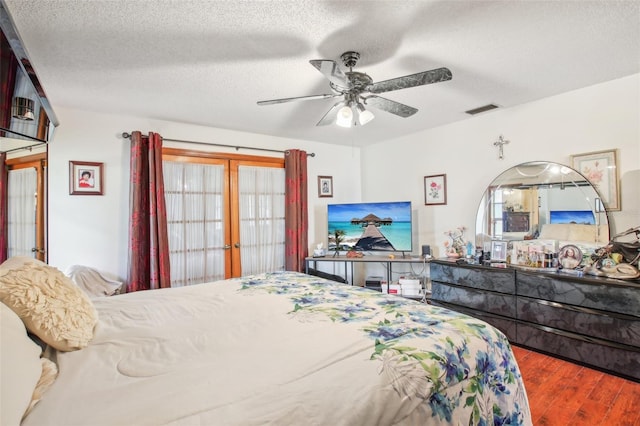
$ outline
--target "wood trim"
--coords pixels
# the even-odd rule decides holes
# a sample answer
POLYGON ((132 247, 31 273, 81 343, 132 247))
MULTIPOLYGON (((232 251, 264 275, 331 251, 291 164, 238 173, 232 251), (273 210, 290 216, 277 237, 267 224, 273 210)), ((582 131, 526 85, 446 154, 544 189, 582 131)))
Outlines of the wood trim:
POLYGON ((14 158, 6 160, 6 164, 9 170, 18 170, 28 168, 35 168, 37 173, 36 212, 36 259, 46 262, 47 255, 46 236, 46 216, 47 212, 46 203, 46 187, 47 152, 38 153, 14 158))
POLYGON ((271 163, 278 164, 284 167, 284 158, 238 154, 229 153, 209 152, 164 147, 162 150, 163 158, 166 156, 174 156, 181 159, 178 161, 198 162, 202 162, 203 159, 213 159, 234 160, 250 162, 255 161, 262 165, 266 163, 271 163))

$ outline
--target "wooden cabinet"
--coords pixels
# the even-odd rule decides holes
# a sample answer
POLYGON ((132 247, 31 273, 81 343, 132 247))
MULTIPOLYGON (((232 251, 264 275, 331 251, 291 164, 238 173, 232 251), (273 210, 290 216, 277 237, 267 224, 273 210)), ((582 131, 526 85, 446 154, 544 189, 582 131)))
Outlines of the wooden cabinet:
POLYGON ((530 212, 512 212, 506 211, 503 212, 504 232, 529 232, 530 228, 530 212))
POLYGON ((558 273, 540 272, 515 268, 499 269, 477 265, 460 265, 443 260, 431 262, 432 303, 444 306, 470 314, 486 321, 503 331, 512 342, 524 346, 607 371, 640 382, 640 283, 606 279, 597 277, 580 277, 558 273))

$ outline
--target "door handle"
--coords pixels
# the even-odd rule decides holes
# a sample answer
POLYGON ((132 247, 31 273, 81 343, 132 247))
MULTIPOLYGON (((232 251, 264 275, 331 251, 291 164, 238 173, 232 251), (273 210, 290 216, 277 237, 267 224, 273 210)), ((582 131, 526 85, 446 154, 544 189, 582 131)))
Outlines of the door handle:
POLYGON ((231 245, 227 244, 222 247, 224 251, 225 250, 229 250, 231 247, 231 245))
POLYGON ((36 252, 41 254, 45 253, 45 250, 43 249, 35 248, 35 247, 31 249, 31 252, 36 253, 36 252))
POLYGON ((234 245, 235 248, 240 248, 240 243, 236 242, 234 245))

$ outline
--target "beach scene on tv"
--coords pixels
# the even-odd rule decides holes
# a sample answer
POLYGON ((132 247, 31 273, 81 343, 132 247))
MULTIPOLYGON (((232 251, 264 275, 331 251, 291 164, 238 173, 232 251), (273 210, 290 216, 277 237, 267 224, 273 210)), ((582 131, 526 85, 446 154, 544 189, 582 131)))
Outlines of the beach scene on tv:
POLYGON ((373 203, 328 204, 328 247, 330 251, 341 250, 374 251, 397 251, 410 252, 412 248, 411 202, 379 202, 373 203))

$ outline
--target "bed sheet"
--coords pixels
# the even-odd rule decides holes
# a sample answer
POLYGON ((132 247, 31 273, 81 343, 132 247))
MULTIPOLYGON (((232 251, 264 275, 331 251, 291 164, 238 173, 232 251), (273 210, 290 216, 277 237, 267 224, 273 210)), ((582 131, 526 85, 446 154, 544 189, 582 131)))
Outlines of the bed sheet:
POLYGON ((53 353, 61 374, 24 421, 22 426, 43 425, 350 425, 531 424, 529 406, 519 370, 505 335, 486 323, 446 309, 298 273, 283 271, 180 288, 146 291, 93 300, 99 315, 95 337, 88 347, 80 351, 53 353))

